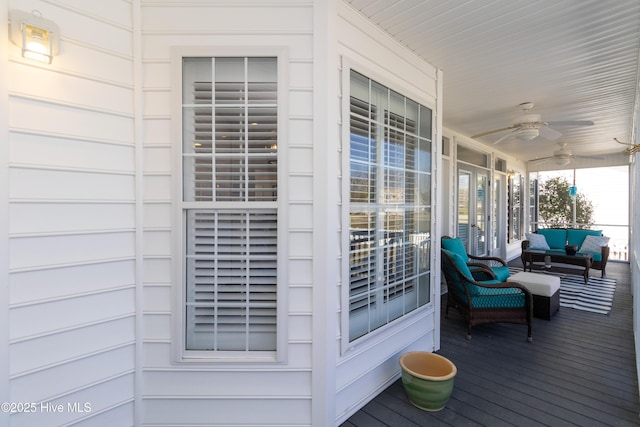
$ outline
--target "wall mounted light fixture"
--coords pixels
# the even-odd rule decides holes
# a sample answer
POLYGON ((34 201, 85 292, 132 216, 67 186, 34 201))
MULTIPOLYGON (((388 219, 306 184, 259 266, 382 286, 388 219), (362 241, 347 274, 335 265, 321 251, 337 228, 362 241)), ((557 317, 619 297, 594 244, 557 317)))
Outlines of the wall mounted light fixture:
POLYGON ((58 53, 58 44, 59 33, 58 26, 52 21, 43 18, 40 12, 34 10, 31 14, 17 10, 12 10, 10 13, 10 38, 12 42, 21 48, 23 57, 47 63, 51 63, 54 55, 58 53))

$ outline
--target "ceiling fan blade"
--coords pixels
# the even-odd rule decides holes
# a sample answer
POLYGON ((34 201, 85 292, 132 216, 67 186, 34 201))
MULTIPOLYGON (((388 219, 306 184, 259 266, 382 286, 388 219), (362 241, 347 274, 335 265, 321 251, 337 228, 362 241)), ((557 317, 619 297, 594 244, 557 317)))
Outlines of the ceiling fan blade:
POLYGON ((499 129, 497 129, 489 131, 474 135, 471 136, 471 138, 477 138, 481 137, 500 132, 507 130, 516 128, 516 126, 508 126, 510 127, 506 127, 499 129))
POLYGON ((495 141, 494 140, 493 144, 497 144, 512 136, 517 133, 520 129, 521 128, 517 128, 504 135, 495 141))
POLYGON ((551 126, 593 126, 595 122, 588 120, 583 120, 581 121, 548 121, 547 124, 551 126))
POLYGON ((541 126, 539 130, 539 135, 548 140, 555 140, 559 139, 562 135, 561 133, 547 126, 541 126))
POLYGON ((555 157, 551 156, 549 157, 545 157, 541 158, 533 159, 527 162, 529 163, 533 165, 533 164, 537 164, 546 162, 554 158, 555 157))

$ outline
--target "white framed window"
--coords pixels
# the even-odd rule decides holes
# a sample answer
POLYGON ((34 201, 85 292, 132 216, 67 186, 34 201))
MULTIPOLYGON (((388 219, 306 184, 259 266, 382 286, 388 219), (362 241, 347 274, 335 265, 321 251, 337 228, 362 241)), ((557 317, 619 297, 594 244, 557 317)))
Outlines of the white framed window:
POLYGON ((343 343, 343 348, 428 304, 431 300, 431 277, 432 123, 432 110, 354 70, 347 70, 344 81, 349 83, 343 93, 348 93, 348 132, 345 168, 348 172, 345 199, 349 201, 346 221, 349 229, 345 246, 349 254, 349 262, 345 267, 343 280, 348 286, 344 293, 343 330, 349 341, 343 343))
POLYGON ((278 177, 279 111, 281 69, 278 56, 226 56, 206 57, 181 55, 180 59, 182 143, 181 156, 181 196, 178 209, 181 225, 178 239, 181 249, 179 327, 181 360, 208 358, 238 360, 276 360, 282 335, 279 325, 281 301, 277 285, 282 272, 279 266, 280 237, 279 230, 278 177))

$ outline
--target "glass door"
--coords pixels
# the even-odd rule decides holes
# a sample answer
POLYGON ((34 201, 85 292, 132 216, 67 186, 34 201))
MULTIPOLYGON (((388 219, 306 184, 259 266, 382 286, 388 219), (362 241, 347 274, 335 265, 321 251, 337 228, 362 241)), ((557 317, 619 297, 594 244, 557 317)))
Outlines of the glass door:
POLYGON ((489 220, 488 209, 489 193, 487 190, 489 183, 488 172, 482 169, 470 167, 466 165, 458 167, 457 187, 458 185, 457 229, 458 237, 462 240, 469 254, 480 256, 484 256, 488 254, 488 240, 489 220))
POLYGON ((492 226, 493 246, 490 250, 491 255, 499 257, 503 259, 506 258, 506 249, 505 245, 506 241, 506 232, 507 228, 506 223, 506 214, 507 210, 506 199, 506 175, 497 172, 494 176, 493 188, 494 194, 492 220, 492 226))

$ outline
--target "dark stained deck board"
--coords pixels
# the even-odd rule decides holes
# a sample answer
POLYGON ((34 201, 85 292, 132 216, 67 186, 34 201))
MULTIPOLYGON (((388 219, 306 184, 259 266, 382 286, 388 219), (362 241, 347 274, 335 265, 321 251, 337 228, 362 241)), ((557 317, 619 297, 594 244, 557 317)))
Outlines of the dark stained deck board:
MULTIPOLYGON (((343 427, 408 426, 594 426, 640 426, 640 409, 633 334, 629 265, 625 263, 608 263, 607 275, 618 279, 612 310, 608 316, 563 307, 550 321, 534 318, 533 343, 526 342, 526 326, 506 324, 479 325, 473 328, 471 341, 466 340, 466 327, 459 313, 452 309, 447 320, 443 312, 440 354, 452 360, 458 368, 453 394, 444 410, 434 413, 423 411, 410 404, 399 379, 344 423, 343 427)), ((591 272, 598 277, 601 272, 591 272)), ((517 260, 513 266, 520 266, 517 260)))

